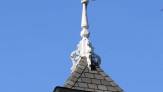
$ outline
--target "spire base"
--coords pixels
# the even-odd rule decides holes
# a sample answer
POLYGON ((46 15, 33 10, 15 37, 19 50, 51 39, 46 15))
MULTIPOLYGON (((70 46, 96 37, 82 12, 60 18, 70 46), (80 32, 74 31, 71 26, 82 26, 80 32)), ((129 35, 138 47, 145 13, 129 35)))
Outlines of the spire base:
POLYGON ((88 68, 91 70, 95 70, 95 67, 99 67, 101 63, 101 59, 95 52, 94 54, 94 50, 92 46, 90 41, 87 39, 89 38, 83 37, 77 46, 77 49, 71 53, 71 58, 73 65, 71 69, 73 73, 74 69, 75 70, 77 65, 78 65, 82 58, 87 58, 85 59, 86 61, 84 62, 87 62, 88 68))

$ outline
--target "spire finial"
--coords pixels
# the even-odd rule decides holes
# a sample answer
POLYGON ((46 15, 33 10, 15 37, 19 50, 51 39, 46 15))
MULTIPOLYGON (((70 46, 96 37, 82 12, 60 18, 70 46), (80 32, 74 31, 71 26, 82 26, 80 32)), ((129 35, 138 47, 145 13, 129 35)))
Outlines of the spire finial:
POLYGON ((71 57, 73 64, 72 69, 71 67, 72 71, 73 72, 81 59, 82 58, 86 58, 87 64, 89 69, 92 69, 92 65, 94 67, 99 66, 101 61, 99 56, 98 55, 94 53, 94 50, 92 46, 90 41, 89 40, 89 34, 88 29, 89 27, 88 22, 87 11, 87 7, 89 0, 82 0, 81 2, 83 7, 82 14, 81 26, 82 30, 80 36, 81 34, 81 40, 77 46, 77 49, 71 53, 71 57))
POLYGON ((87 10, 88 0, 82 0, 81 2, 83 7, 82 14, 81 27, 82 29, 81 33, 81 37, 87 37, 88 39, 89 35, 88 28, 89 27, 88 23, 87 10))

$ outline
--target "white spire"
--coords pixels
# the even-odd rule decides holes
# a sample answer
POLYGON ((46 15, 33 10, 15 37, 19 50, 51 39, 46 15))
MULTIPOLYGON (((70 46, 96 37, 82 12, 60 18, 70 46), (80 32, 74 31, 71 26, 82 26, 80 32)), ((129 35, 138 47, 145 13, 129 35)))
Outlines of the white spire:
POLYGON ((85 37, 83 36, 88 37, 89 37, 88 26, 88 21, 87 14, 87 10, 88 0, 82 0, 81 2, 83 7, 82 14, 81 27, 82 28, 81 37, 85 37))
POLYGON ((91 53, 92 49, 89 45, 90 43, 88 37, 89 39, 88 25, 87 10, 88 0, 83 0, 81 1, 83 8, 82 15, 81 26, 82 30, 80 36, 81 34, 82 41, 81 39, 81 43, 82 47, 81 45, 81 51, 80 49, 81 53, 80 53, 84 58, 84 56, 87 57, 87 55, 91 53))
POLYGON ((73 64, 72 68, 71 68, 73 73, 74 69, 75 71, 76 66, 79 62, 82 57, 84 57, 88 60, 87 61, 88 66, 91 70, 91 66, 99 66, 100 62, 100 57, 94 53, 93 48, 91 45, 91 44, 88 38, 89 38, 89 34, 88 30, 89 26, 88 23, 87 10, 88 0, 82 0, 81 2, 83 7, 82 14, 81 26, 82 30, 80 36, 81 34, 81 40, 77 46, 77 49, 71 53, 71 57, 73 64))

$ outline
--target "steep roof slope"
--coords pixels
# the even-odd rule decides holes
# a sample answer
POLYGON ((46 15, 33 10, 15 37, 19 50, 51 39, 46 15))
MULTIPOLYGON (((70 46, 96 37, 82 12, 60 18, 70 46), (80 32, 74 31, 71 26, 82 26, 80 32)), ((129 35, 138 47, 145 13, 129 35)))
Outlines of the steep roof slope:
POLYGON ((100 67, 96 67, 96 70, 91 70, 88 68, 86 58, 82 58, 76 67, 76 68, 72 73, 68 79, 65 83, 64 87, 74 89, 87 91, 98 92, 123 92, 123 91, 109 76, 105 74, 105 73, 100 67))

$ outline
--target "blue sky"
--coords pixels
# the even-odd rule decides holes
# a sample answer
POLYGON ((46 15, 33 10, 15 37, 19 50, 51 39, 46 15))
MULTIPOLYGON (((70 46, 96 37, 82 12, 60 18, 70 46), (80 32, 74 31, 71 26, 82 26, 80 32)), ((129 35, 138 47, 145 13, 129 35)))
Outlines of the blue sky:
MULTIPOLYGON (((75 49, 76 45, 80 39, 79 32, 80 34, 81 7, 80 0, 0 0, 0 92, 52 92, 53 88, 58 85, 62 85, 70 73, 70 68, 72 64, 69 58, 70 53, 75 49)), ((94 2, 90 2, 88 11, 91 36, 90 38, 94 47, 96 52, 102 57, 102 64, 101 66, 105 71, 108 74, 127 92, 163 92, 163 16, 163 12, 159 10, 163 9, 163 0, 97 0, 94 2)))

